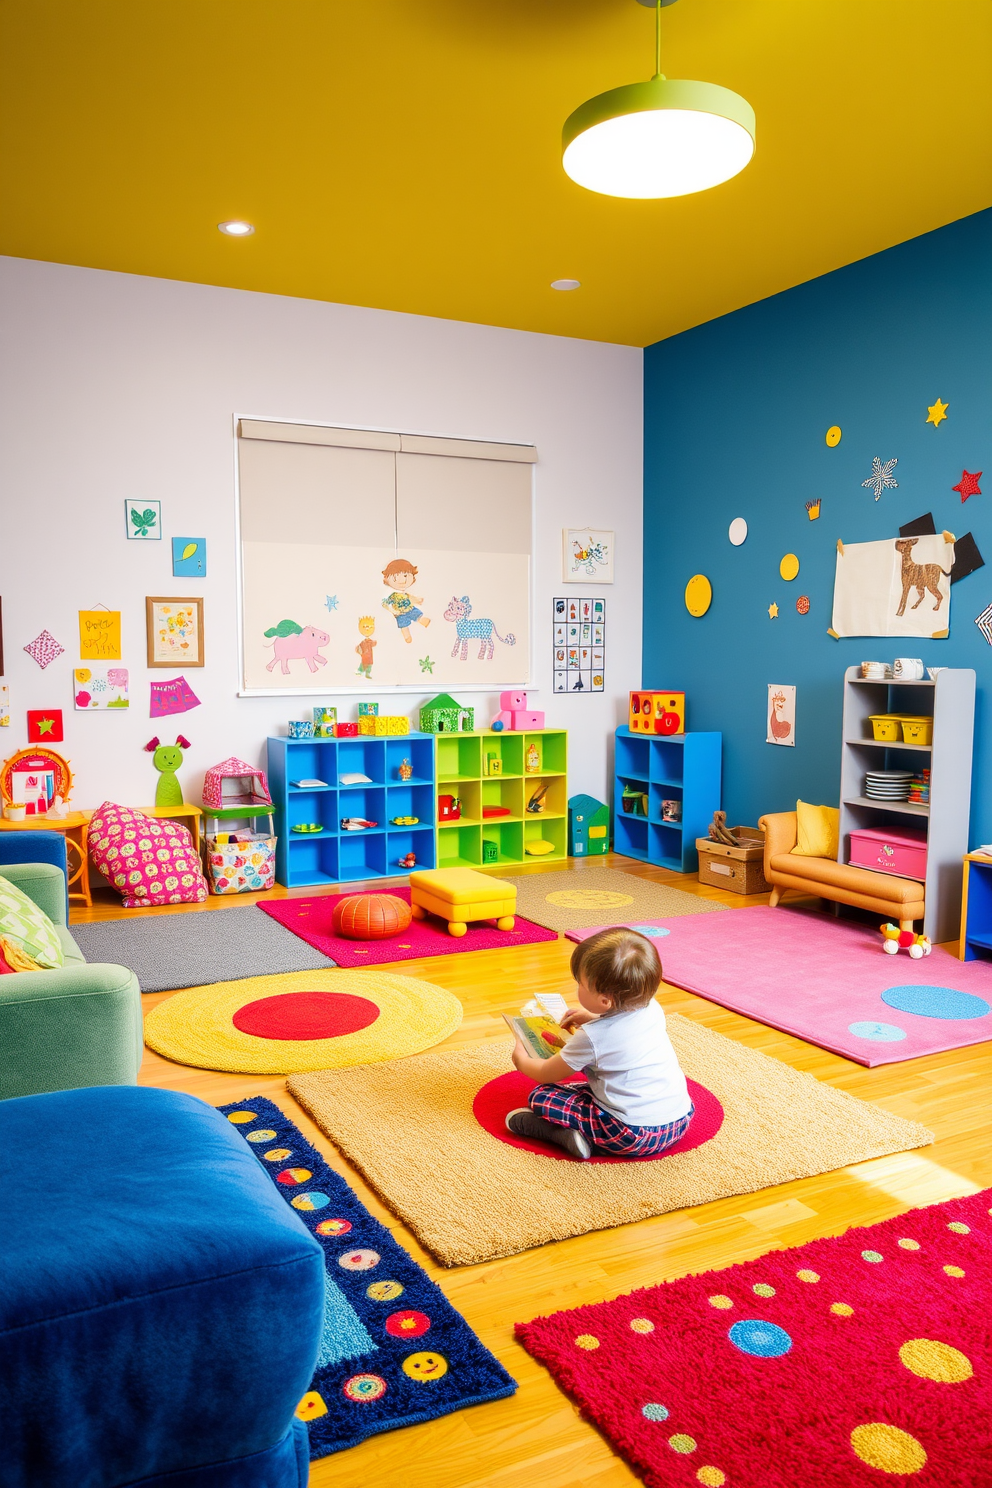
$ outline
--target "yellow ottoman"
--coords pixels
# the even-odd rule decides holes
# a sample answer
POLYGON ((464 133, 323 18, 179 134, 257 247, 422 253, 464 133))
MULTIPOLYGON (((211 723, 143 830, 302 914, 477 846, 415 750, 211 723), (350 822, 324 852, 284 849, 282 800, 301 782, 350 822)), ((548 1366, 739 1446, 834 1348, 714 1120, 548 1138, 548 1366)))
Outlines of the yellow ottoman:
POLYGON ((465 935, 469 921, 496 919, 498 930, 513 931, 516 905, 516 886, 467 868, 414 871, 410 876, 412 914, 415 919, 424 919, 429 911, 447 921, 449 933, 455 937, 465 935))

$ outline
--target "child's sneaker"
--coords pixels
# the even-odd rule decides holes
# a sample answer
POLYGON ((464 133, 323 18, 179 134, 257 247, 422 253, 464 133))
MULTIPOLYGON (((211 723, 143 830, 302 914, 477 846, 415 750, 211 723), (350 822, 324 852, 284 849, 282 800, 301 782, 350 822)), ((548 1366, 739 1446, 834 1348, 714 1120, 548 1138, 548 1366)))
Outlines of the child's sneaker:
POLYGON ((508 1113, 505 1119, 506 1130, 519 1137, 551 1143, 562 1148, 577 1160, 587 1160, 591 1155, 591 1147, 584 1135, 576 1129, 554 1125, 528 1108, 517 1108, 508 1113))

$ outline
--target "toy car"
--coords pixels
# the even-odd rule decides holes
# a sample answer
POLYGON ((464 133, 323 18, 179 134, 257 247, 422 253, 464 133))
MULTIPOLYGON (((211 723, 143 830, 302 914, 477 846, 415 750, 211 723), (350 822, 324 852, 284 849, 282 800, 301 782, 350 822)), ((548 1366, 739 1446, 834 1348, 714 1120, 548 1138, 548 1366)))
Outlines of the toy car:
POLYGON ((391 824, 398 826, 411 826, 419 823, 419 818, 412 816, 399 816, 391 820, 391 824))
POLYGON ((376 821, 354 817, 350 817, 342 819, 340 824, 342 830, 353 831, 358 831, 374 828, 378 825, 376 821))

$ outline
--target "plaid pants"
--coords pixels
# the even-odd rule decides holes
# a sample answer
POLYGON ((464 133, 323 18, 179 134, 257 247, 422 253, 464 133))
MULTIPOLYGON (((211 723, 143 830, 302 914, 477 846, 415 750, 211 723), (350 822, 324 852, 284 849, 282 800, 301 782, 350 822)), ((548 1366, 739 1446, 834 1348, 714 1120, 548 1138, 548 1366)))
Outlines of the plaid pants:
POLYGON ((686 1133, 694 1112, 693 1105, 682 1118, 662 1126, 630 1127, 597 1105, 588 1087, 541 1084, 532 1091, 528 1099, 529 1108, 554 1125, 580 1130, 597 1151, 617 1156, 637 1157, 658 1155, 675 1145, 686 1133))

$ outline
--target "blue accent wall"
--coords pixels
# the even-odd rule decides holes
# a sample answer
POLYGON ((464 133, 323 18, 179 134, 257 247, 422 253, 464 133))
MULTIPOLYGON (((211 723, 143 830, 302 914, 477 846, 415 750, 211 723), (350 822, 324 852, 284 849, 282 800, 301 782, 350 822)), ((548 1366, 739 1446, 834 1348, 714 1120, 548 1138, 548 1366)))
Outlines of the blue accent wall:
POLYGON ((844 667, 865 660, 921 655, 926 664, 974 667, 978 693, 971 843, 992 841, 992 651, 973 621, 992 600, 992 211, 985 211, 655 345, 645 351, 644 687, 686 690, 688 728, 724 734, 724 803, 732 823, 755 824, 763 812, 794 808, 796 798, 836 805, 839 793, 842 683, 844 667), (849 543, 896 537, 900 526, 929 511, 938 531, 973 532, 987 566, 952 586, 950 636, 948 640, 834 639, 829 635, 837 538, 849 543), (765 743, 767 683, 797 685, 796 748, 765 743), (862 485, 875 457, 897 459, 898 490, 886 490, 878 502, 862 485), (685 583, 697 571, 710 577, 713 603, 702 619, 690 618, 683 601, 685 583), (963 470, 983 470, 982 493, 963 502, 953 489, 963 470), (779 576, 779 560, 791 551, 801 559, 799 578, 787 583, 779 576), (728 540, 728 524, 739 515, 748 521, 748 540, 736 549, 728 540), (927 425, 927 409, 938 397, 949 406, 940 426, 927 425), (823 436, 832 424, 842 427, 842 441, 830 449, 823 436), (822 500, 820 519, 809 521, 805 502, 822 500), (810 597, 810 613, 797 614, 798 596, 810 597))

